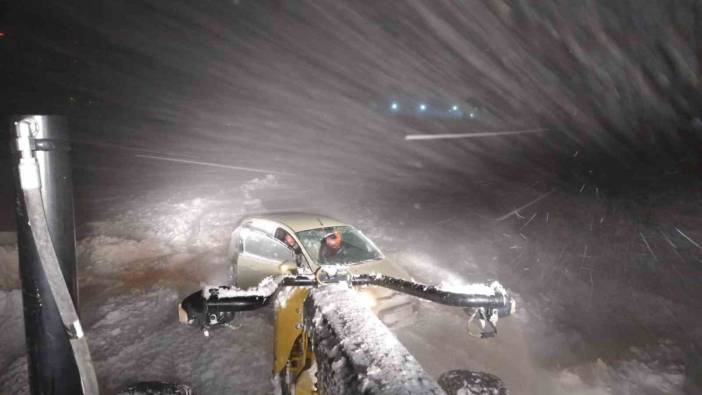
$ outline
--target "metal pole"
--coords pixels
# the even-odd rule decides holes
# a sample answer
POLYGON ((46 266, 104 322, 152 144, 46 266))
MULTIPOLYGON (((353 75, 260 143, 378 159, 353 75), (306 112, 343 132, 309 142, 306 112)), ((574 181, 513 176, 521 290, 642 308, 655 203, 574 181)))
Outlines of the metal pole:
MULTIPOLYGON (((43 271, 28 219, 17 167, 15 167, 15 179, 19 258, 22 288, 30 385, 32 394, 83 394, 80 377, 66 330, 49 287, 46 275, 43 271)), ((41 193, 50 235, 62 273, 77 310, 78 299, 75 264, 75 243, 73 201, 67 123, 62 116, 34 116, 40 125, 34 138, 36 153, 41 175, 41 193)), ((15 131, 14 121, 10 128, 13 138, 15 131)), ((13 121, 25 118, 17 117, 13 121)))

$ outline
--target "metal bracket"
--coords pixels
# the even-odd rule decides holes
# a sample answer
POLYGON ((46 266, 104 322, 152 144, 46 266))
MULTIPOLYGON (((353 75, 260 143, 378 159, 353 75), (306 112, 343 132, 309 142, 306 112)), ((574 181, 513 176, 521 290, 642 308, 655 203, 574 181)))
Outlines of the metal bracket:
POLYGON ((15 123, 17 136, 16 141, 16 148, 19 155, 19 163, 18 167, 21 186, 23 190, 39 189, 41 186, 38 164, 34 154, 35 148, 34 138, 39 132, 40 124, 35 117, 27 117, 15 123))

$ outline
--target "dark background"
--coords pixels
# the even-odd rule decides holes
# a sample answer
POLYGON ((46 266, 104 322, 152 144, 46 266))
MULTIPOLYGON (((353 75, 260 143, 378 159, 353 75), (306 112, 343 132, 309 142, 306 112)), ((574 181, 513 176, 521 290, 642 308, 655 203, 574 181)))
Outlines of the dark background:
POLYGON ((474 192, 470 178, 517 179, 533 176, 566 188, 595 183, 608 194, 646 192, 652 185, 684 183, 678 176, 699 175, 700 123, 699 115, 700 9, 698 2, 646 3, 635 2, 564 4, 556 2, 441 2, 434 4, 386 2, 327 3, 234 1, 174 2, 31 2, 5 2, 2 8, 2 39, 3 113, 61 113, 71 118, 76 149, 76 186, 113 185, 115 178, 137 184, 155 173, 114 166, 102 156, 152 152, 302 174, 322 181, 333 178, 384 189, 383 194, 426 189, 448 194, 474 192), (547 132, 514 137, 416 142, 402 141, 405 134, 519 130, 545 127, 547 132), (476 117, 455 119, 409 110, 424 101, 437 112, 457 103, 462 111, 475 111, 476 117), (403 105, 403 112, 395 115, 388 110, 393 99, 403 105))

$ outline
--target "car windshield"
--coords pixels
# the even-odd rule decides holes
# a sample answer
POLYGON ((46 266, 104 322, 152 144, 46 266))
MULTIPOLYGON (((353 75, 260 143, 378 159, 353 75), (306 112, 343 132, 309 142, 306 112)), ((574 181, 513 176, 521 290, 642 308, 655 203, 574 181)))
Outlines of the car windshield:
POLYGON ((382 258, 382 254, 374 244, 365 236, 359 231, 350 226, 340 226, 336 227, 331 227, 321 228, 298 232, 297 236, 312 259, 319 264, 351 264, 369 260, 376 260, 382 258), (341 238, 335 243, 328 243, 324 241, 326 237, 330 237, 336 241, 336 238, 341 238))

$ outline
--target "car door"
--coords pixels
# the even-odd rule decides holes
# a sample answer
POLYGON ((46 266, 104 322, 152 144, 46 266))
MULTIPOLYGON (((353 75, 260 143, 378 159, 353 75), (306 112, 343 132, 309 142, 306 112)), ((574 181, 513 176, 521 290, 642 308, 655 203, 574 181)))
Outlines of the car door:
POLYGON ((239 238, 241 242, 241 251, 238 255, 237 260, 237 264, 236 283, 237 287, 244 289, 254 287, 259 284, 261 280, 268 276, 280 274, 280 270, 279 265, 285 261, 294 261, 294 256, 293 251, 286 246, 280 241, 267 232, 250 226, 243 226, 239 232, 239 238))

